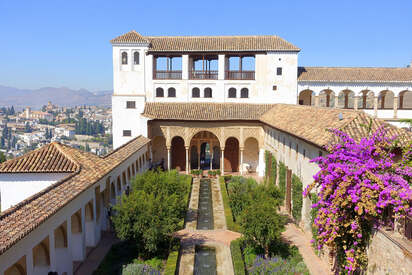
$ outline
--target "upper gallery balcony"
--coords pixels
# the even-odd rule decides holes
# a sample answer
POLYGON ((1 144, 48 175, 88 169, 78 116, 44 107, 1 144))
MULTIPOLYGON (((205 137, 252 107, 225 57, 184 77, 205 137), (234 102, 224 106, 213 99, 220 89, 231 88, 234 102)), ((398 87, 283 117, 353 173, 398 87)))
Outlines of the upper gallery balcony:
POLYGON ((189 79, 213 79, 217 80, 218 78, 218 56, 216 55, 203 55, 201 56, 190 56, 189 59, 189 79))
POLYGON ((251 56, 227 56, 225 64, 225 80, 255 80, 255 55, 251 56))
POLYGON ((154 56, 153 59, 153 79, 182 79, 182 57, 180 56, 154 56))

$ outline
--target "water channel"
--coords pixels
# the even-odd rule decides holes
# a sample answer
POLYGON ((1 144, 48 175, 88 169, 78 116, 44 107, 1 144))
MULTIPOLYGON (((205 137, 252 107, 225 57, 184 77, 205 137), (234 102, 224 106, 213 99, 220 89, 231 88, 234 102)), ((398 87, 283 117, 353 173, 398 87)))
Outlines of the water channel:
POLYGON ((211 184, 211 179, 200 179, 199 200, 198 205, 197 230, 214 230, 213 209, 212 197, 211 184))
POLYGON ((196 246, 195 251, 195 256, 194 275, 216 275, 217 273, 216 252, 215 248, 200 246, 196 246))

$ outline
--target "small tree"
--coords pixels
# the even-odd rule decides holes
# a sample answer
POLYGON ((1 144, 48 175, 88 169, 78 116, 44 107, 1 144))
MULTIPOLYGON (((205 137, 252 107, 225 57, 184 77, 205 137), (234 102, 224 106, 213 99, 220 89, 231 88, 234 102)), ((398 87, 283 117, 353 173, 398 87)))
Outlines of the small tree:
POLYGON ((281 233, 284 229, 285 219, 277 213, 277 207, 273 204, 273 200, 269 200, 259 201, 254 201, 242 212, 240 222, 244 236, 247 241, 253 242, 264 249, 266 258, 267 256, 268 258, 270 246, 274 243, 280 240, 281 233))
POLYGON ((6 157, 3 152, 0 152, 0 163, 5 162, 6 161, 6 157))

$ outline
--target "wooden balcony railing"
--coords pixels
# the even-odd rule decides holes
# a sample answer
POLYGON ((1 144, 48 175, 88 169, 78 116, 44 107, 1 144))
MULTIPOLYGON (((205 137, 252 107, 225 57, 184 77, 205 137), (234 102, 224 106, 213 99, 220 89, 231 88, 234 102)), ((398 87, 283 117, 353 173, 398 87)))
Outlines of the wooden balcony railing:
POLYGON ((218 79, 218 71, 216 70, 211 71, 207 71, 193 70, 194 71, 189 71, 189 78, 192 79, 218 79))
POLYGON ((153 78, 154 79, 182 79, 182 71, 163 71, 156 70, 158 71, 154 71, 153 78))
POLYGON ((226 71, 225 74, 225 79, 228 80, 255 80, 255 71, 226 71))

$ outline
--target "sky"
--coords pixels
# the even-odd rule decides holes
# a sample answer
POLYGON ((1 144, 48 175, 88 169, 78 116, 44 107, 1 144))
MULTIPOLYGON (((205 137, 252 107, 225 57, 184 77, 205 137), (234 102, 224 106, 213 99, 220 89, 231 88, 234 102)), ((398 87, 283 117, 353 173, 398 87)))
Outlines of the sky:
POLYGON ((365 66, 404 67, 412 62, 412 0, 380 0, 334 1, 274 0, 270 1, 248 0, 166 1, 96 0, 39 0, 35 1, 7 0, 0 0, 0 85, 34 89, 48 86, 78 89, 83 88, 93 91, 113 89, 112 55, 110 39, 134 29, 143 35, 245 35, 276 34, 302 49, 299 55, 299 66, 365 66))

